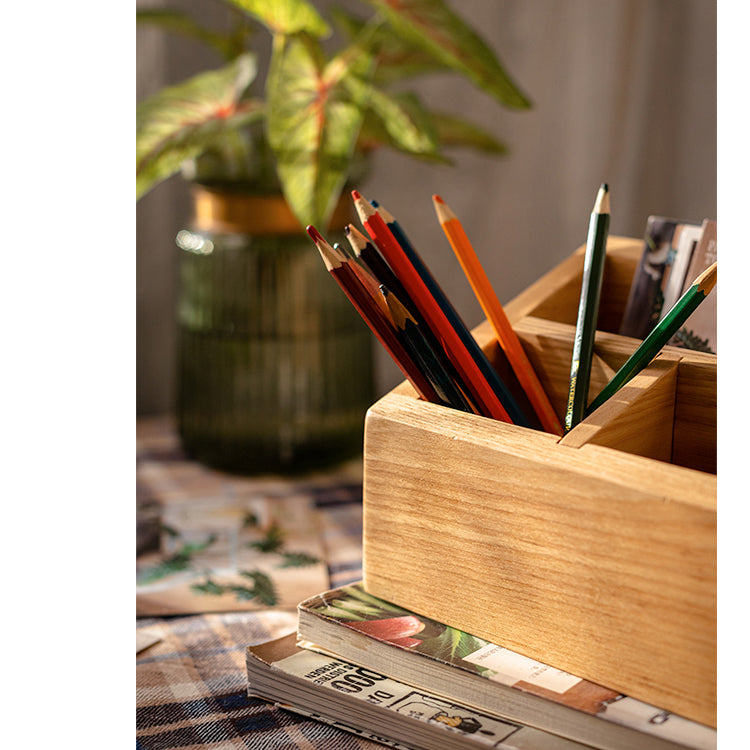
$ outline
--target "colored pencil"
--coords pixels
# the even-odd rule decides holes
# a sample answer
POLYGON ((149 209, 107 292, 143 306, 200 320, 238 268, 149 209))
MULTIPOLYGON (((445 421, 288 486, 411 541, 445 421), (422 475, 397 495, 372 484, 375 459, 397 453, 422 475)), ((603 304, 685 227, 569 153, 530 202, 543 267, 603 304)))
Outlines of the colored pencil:
POLYGON ((399 279, 374 245, 353 225, 349 224, 344 230, 355 257, 369 269, 373 276, 391 292, 397 296, 400 302, 406 306, 413 317, 417 311, 416 307, 410 299, 399 279))
POLYGON ((587 411, 587 416, 609 399, 625 384, 649 364, 663 347, 713 289, 717 279, 717 262, 700 274, 661 320, 642 342, 592 402, 587 411))
POLYGON ((543 428, 548 432, 559 435, 563 434, 562 426, 549 400, 517 335, 513 329, 501 304, 491 285, 462 224, 451 209, 439 195, 433 195, 433 201, 439 222, 484 312, 491 324, 499 343, 528 398, 543 428))
POLYGON ((607 184, 602 184, 598 192, 590 219, 584 261, 584 268, 572 357, 571 362, 569 392, 565 420, 565 432, 569 431, 584 418, 588 399, 591 366, 606 252, 606 243, 609 225, 609 192, 607 184))
POLYGON ((407 309, 394 294, 382 284, 380 290, 389 310, 395 327, 407 351, 425 374, 444 403, 460 410, 473 413, 472 407, 436 355, 429 341, 423 334, 414 318, 407 309))
MULTIPOLYGON (((386 208, 373 200, 369 201, 386 223, 409 260, 423 279, 428 289, 438 302, 450 323, 454 327, 470 354, 474 358, 483 374, 515 424, 530 426, 525 409, 530 411, 534 409, 525 397, 523 407, 518 403, 497 370, 493 367, 452 304, 419 255, 400 224, 386 208)), ((518 386, 517 378, 514 377, 514 385, 518 386)))
POLYGON ((356 269, 354 264, 340 248, 335 248, 326 241, 315 227, 308 226, 307 231, 317 248, 329 273, 336 281, 372 331, 421 398, 432 403, 441 403, 441 399, 428 379, 413 361, 398 338, 396 332, 378 299, 381 295, 377 283, 368 290, 363 269, 356 269))
POLYGON ((379 211, 369 203, 356 190, 352 192, 355 208, 364 227, 398 277, 434 334, 439 337, 447 354, 463 379, 479 414, 506 422, 514 422, 528 427, 528 422, 506 389, 504 402, 492 386, 500 380, 467 328, 461 324, 457 325, 449 319, 447 314, 452 308, 409 243, 402 246, 379 211), (515 419, 510 415, 510 411, 514 412, 515 419))
POLYGON ((448 356, 440 341, 435 335, 395 274, 378 250, 357 228, 350 224, 346 227, 345 231, 355 257, 367 267, 375 278, 389 290, 409 312, 445 372, 454 382, 457 389, 463 393, 468 392, 468 388, 448 356))

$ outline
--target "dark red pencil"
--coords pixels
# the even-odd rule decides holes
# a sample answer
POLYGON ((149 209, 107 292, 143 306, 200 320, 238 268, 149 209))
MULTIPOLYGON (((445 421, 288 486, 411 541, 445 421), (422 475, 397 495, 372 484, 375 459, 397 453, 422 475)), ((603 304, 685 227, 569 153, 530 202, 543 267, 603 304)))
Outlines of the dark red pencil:
POLYGON ((399 340, 378 299, 382 296, 379 291, 379 284, 373 279, 370 285, 363 275, 367 272, 360 267, 354 268, 354 263, 341 251, 331 246, 313 226, 308 226, 307 231, 315 244, 328 270, 399 368, 415 389, 421 398, 432 403, 442 403, 441 399, 427 378, 413 361, 399 340))

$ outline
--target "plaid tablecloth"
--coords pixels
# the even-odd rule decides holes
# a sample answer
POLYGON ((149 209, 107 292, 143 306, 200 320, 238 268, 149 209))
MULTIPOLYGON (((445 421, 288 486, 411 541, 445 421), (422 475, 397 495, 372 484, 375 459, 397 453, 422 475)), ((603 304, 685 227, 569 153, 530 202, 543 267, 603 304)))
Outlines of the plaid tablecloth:
MULTIPOLYGON (((137 617, 136 702, 137 750, 177 750, 253 748, 258 750, 306 748, 339 750, 374 749, 382 746, 246 696, 245 647, 295 630, 297 614, 289 604, 271 609, 227 597, 182 599, 178 602, 193 610, 189 614, 137 617)), ((361 579, 361 466, 350 465, 329 473, 296 478, 238 478, 212 471, 184 459, 169 420, 150 420, 139 423, 137 461, 139 560, 163 553, 164 540, 159 525, 165 511, 180 519, 179 509, 196 503, 226 510, 228 499, 269 495, 281 502, 294 498, 316 521, 308 525, 323 556, 324 588, 334 587, 361 579)), ((299 569, 310 586, 319 586, 319 575, 299 569)), ((165 612, 174 611, 175 604, 165 588, 165 612)), ((149 597, 149 606, 159 610, 158 591, 149 597)))
POLYGON ((242 612, 180 617, 167 620, 151 618, 138 621, 138 631, 141 636, 153 636, 161 639, 137 655, 137 707, 136 712, 137 750, 196 750, 204 748, 212 750, 291 750, 295 748, 341 750, 374 750, 383 746, 278 708, 246 694, 245 646, 295 629, 295 616, 282 612, 242 612))

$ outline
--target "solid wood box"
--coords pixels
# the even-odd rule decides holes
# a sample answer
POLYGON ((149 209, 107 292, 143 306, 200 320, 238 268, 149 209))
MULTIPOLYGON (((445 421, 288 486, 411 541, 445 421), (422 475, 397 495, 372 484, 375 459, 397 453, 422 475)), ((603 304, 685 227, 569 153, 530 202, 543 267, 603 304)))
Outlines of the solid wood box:
MULTIPOLYGON (((364 467, 364 585, 371 593, 554 666, 704 724, 716 726, 716 356, 666 346, 652 364, 564 438, 419 401, 409 383, 403 383, 370 407, 365 424, 364 467)), ((564 413, 583 262, 583 247, 505 306, 506 310, 562 422, 564 413)), ((608 246, 590 395, 596 394, 639 342, 616 334, 642 244, 640 240, 611 237, 608 246)), ((487 321, 473 332, 496 367, 498 347, 487 321)))

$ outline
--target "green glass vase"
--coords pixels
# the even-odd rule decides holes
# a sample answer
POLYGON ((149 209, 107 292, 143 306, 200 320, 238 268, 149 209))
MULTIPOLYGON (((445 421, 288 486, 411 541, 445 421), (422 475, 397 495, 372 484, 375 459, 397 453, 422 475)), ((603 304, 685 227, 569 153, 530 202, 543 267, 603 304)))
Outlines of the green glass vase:
MULTIPOLYGON (((281 197, 228 195, 197 187, 193 228, 176 236, 179 256, 177 406, 177 425, 184 451, 191 458, 218 469, 241 474, 292 473, 325 468, 355 456, 362 451, 364 414, 374 398, 372 334, 324 266, 317 250, 299 226, 281 197)), ((340 217, 331 224, 342 228, 348 219, 340 217)))

